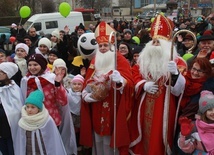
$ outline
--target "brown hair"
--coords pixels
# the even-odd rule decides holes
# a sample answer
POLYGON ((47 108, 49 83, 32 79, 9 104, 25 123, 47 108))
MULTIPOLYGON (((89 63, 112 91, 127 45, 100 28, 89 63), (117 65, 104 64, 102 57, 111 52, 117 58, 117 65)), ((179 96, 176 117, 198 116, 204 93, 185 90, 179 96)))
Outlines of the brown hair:
POLYGON ((203 121, 209 124, 212 123, 214 123, 214 121, 211 120, 206 117, 207 110, 204 114, 200 114, 202 115, 200 116, 202 121, 203 121))
POLYGON ((213 76, 212 70, 212 66, 208 59, 206 58, 198 58, 194 59, 192 63, 190 68, 192 68, 194 63, 198 63, 201 69, 202 71, 203 69, 203 72, 207 75, 204 75, 208 78, 212 76, 213 76))
MULTIPOLYGON (((11 84, 11 80, 6 76, 6 78, 0 82, 0 85, 3 86, 11 84)), ((5 74, 6 74, 6 73, 5 72, 5 74)))
POLYGON ((8 78, 6 79, 5 80, 5 85, 7 85, 11 84, 11 80, 8 78))

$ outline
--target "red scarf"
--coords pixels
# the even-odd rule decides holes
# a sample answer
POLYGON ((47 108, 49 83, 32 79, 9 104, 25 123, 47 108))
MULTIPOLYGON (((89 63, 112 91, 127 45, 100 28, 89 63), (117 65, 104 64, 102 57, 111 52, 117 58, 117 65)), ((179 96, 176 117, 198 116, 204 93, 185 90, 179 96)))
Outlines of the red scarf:
POLYGON ((186 81, 184 93, 184 95, 181 101, 181 108, 184 108, 189 101, 190 101, 190 97, 199 93, 200 93, 201 90, 204 82, 205 82, 207 78, 205 77, 198 79, 193 79, 191 76, 191 75, 190 71, 188 71, 185 77, 186 81))

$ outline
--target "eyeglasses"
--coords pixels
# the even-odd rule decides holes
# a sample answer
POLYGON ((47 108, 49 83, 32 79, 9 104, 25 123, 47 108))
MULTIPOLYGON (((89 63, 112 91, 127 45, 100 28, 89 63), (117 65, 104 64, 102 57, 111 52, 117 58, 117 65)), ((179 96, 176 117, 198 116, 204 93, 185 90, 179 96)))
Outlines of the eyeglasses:
POLYGON ((119 47, 120 50, 124 50, 128 48, 127 47, 119 47))
POLYGON ((198 74, 205 73, 205 72, 199 69, 197 69, 193 67, 192 68, 191 70, 194 72, 197 72, 198 74))

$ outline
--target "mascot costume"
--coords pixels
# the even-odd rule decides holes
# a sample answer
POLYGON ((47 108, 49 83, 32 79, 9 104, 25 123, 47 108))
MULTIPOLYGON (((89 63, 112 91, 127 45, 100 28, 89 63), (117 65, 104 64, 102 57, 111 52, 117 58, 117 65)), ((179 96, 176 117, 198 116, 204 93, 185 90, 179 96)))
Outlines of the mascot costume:
POLYGON ((95 38, 95 34, 93 33, 85 33, 81 35, 81 36, 78 40, 78 51, 79 51, 81 56, 76 56, 73 61, 71 66, 71 72, 69 72, 73 75, 81 74, 82 69, 83 70, 86 71, 88 68, 90 64, 91 59, 95 56, 96 50, 98 47, 98 46, 97 42, 95 38))

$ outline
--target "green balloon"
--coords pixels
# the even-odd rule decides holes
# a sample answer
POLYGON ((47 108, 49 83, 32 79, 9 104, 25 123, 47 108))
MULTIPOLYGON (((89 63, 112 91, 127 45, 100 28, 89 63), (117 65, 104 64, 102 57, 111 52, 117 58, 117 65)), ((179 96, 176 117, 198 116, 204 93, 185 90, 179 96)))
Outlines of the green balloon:
POLYGON ((21 18, 25 18, 29 17, 31 13, 31 9, 27 6, 23 6, 23 8, 22 6, 19 12, 19 13, 21 17, 21 18))
POLYGON ((133 36, 132 39, 139 45, 140 44, 140 40, 139 37, 135 36, 133 36))
POLYGON ((66 18, 70 13, 71 11, 71 6, 66 2, 62 2, 59 6, 59 11, 62 16, 66 18))
POLYGON ((194 56, 194 55, 190 53, 185 53, 187 54, 184 54, 182 58, 186 61, 192 57, 194 56))

